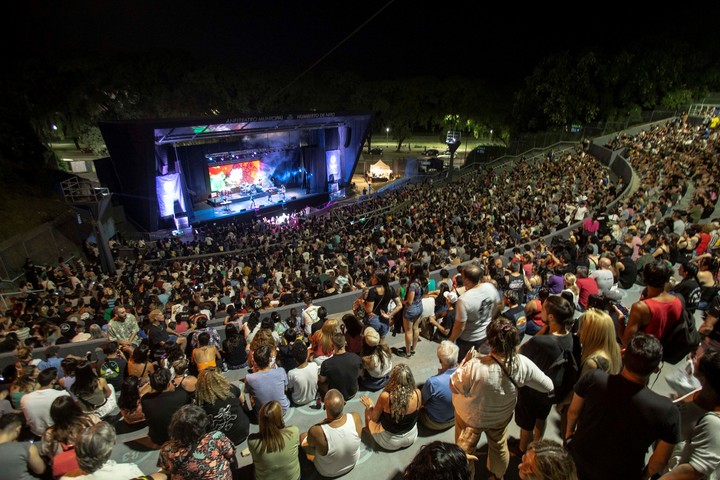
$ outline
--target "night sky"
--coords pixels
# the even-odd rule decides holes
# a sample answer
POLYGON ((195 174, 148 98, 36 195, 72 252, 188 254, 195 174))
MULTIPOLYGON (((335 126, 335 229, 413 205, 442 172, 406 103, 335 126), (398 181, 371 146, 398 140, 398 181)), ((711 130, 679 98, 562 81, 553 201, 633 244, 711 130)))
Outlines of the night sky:
POLYGON ((157 51, 184 51, 195 55, 255 67, 303 70, 310 67, 327 55, 315 68, 355 71, 367 78, 381 79, 424 74, 456 74, 499 81, 528 75, 536 61, 551 52, 591 45, 611 50, 649 36, 702 43, 713 37, 716 26, 702 26, 703 18, 712 18, 711 4, 698 4, 699 12, 676 4, 672 12, 659 5, 651 7, 592 4, 598 11, 591 16, 579 2, 541 8, 515 2, 420 2, 412 0, 365 0, 354 2, 256 0, 252 1, 109 1, 105 0, 52 2, 32 0, 13 4, 13 13, 5 12, 5 22, 9 22, 1 32, 9 55, 33 55, 39 53, 90 51, 103 53, 157 51))

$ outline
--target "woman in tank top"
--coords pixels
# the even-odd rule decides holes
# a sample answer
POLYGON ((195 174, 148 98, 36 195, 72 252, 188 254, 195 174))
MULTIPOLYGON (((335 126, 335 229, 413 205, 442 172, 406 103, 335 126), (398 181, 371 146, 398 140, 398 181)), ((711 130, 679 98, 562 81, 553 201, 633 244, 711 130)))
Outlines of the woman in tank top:
POLYGON ((365 407, 365 423, 373 438, 378 445, 387 450, 394 451, 412 445, 418 436, 417 423, 421 401, 421 391, 416 387, 412 372, 407 364, 398 364, 393 369, 386 387, 379 397, 376 405, 366 394, 361 397, 361 402, 365 407))

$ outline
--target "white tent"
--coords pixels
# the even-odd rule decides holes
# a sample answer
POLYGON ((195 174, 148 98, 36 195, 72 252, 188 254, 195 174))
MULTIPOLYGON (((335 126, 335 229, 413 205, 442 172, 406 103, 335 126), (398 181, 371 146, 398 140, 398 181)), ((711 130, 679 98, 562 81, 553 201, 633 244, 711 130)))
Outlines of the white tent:
POLYGON ((389 179, 393 172, 391 168, 381 160, 377 160, 379 161, 370 166, 369 175, 373 178, 380 178, 389 179))

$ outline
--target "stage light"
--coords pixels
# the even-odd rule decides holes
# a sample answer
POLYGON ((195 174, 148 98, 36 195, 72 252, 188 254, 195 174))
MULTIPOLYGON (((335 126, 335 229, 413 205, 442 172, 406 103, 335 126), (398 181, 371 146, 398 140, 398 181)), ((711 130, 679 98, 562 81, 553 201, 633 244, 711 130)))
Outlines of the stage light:
POLYGON ((51 127, 51 129, 55 131, 56 130, 59 128, 54 124, 52 124, 51 127))

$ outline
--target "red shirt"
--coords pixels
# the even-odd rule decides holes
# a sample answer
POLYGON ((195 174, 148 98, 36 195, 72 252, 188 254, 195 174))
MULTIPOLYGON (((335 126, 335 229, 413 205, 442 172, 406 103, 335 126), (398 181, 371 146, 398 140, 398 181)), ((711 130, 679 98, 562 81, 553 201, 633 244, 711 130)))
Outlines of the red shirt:
POLYGON ((643 333, 654 335, 657 339, 661 340, 667 330, 680 319, 682 311, 682 303, 680 299, 676 297, 671 302, 661 302, 651 298, 644 300, 650 311, 652 316, 650 322, 645 329, 643 333))
POLYGON ((576 283, 579 288, 579 295, 578 302, 583 308, 587 308, 589 297, 591 295, 595 295, 599 294, 599 290, 595 279, 591 278, 578 278, 576 283))

